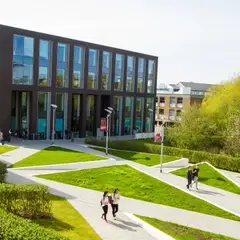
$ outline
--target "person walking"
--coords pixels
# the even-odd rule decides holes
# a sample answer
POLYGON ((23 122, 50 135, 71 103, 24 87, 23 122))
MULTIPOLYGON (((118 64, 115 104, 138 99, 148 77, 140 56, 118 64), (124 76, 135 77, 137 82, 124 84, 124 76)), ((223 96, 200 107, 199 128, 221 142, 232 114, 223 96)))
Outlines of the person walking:
POLYGON ((189 189, 190 186, 191 188, 192 180, 192 170, 191 165, 188 169, 187 174, 186 178, 187 176, 187 188, 189 189))
POLYGON ((196 165, 193 170, 192 172, 193 176, 193 181, 192 185, 195 184, 196 184, 196 188, 198 191, 198 179, 199 169, 198 165, 196 165))
POLYGON ((115 189, 113 195, 113 205, 112 203, 113 207, 113 213, 112 213, 115 220, 116 220, 116 213, 117 213, 119 208, 118 205, 120 198, 119 189, 115 189))
POLYGON ((0 141, 3 146, 4 144, 4 139, 2 130, 0 130, 0 141))
POLYGON ((103 210, 103 214, 102 214, 101 218, 105 218, 103 219, 107 222, 108 205, 109 202, 108 193, 106 190, 103 194, 103 198, 101 200, 101 205, 103 210))

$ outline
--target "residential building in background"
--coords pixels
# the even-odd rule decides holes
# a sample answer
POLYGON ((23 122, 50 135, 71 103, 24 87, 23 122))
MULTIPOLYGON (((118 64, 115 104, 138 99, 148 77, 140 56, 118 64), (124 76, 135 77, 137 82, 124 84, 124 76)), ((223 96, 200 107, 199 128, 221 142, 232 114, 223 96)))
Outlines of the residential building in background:
POLYGON ((160 125, 163 120, 170 123, 181 122, 181 116, 183 109, 195 104, 197 105, 201 105, 205 95, 208 91, 212 85, 203 83, 185 82, 180 82, 177 84, 161 84, 157 89, 156 104, 155 121, 155 125, 160 125))
POLYGON ((0 107, 1 111, 0 120, 0 127, 6 134, 10 128, 21 131, 27 129, 31 138, 48 139, 53 129, 53 114, 51 110, 51 104, 57 104, 55 128, 57 138, 63 138, 66 132, 73 131, 77 137, 96 136, 102 118, 106 117, 107 113, 104 109, 111 106, 114 110, 111 121, 111 135, 131 135, 136 128, 140 132, 152 132, 154 127, 154 119, 157 77, 158 57, 149 55, 66 38, 0 25, 0 107))

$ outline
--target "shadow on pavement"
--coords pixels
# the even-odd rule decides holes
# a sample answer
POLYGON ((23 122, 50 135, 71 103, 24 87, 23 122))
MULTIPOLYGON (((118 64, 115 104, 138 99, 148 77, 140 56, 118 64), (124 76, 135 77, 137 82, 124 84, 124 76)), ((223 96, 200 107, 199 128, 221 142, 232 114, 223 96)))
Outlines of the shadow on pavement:
POLYGON ((125 225, 133 227, 141 227, 139 225, 128 221, 122 220, 118 218, 117 217, 117 221, 123 223, 125 225))
POLYGON ((218 192, 216 192, 205 190, 200 189, 195 191, 196 192, 197 192, 201 194, 212 195, 219 195, 224 196, 224 195, 218 192))
POLYGON ((136 230, 126 225, 119 223, 111 221, 108 221, 108 223, 109 223, 116 227, 120 228, 124 230, 133 231, 131 232, 136 232, 136 230))

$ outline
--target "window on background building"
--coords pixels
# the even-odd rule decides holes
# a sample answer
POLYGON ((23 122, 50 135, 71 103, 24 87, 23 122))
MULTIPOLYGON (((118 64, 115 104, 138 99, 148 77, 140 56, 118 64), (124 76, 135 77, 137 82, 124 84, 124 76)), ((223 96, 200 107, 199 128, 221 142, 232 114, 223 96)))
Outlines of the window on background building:
POLYGON ((135 57, 131 56, 128 56, 127 59, 127 78, 126 87, 126 91, 131 92, 135 91, 134 90, 135 76, 135 57))
POLYGON ((154 98, 147 98, 146 101, 146 113, 145 128, 145 132, 152 132, 153 130, 154 113, 153 111, 154 107, 154 98))
POLYGON ((116 54, 115 65, 115 71, 114 86, 114 90, 117 91, 123 91, 123 81, 124 65, 124 55, 120 54, 116 54))
POLYGON ((164 109, 159 109, 159 113, 160 115, 164 115, 164 109))
POLYGON ((139 58, 138 61, 138 75, 137 88, 137 92, 140 92, 141 93, 145 91, 145 60, 143 58, 139 58))
POLYGON ((48 127, 50 126, 49 123, 50 114, 49 103, 49 97, 50 93, 46 92, 38 92, 38 111, 37 128, 37 132, 40 137, 40 139, 45 139, 48 137, 49 131, 48 127))
POLYGON ((169 119, 171 120, 175 120, 175 110, 171 109, 169 111, 169 119))
POLYGON ((183 98, 177 98, 177 104, 182 104, 183 102, 183 98))
POLYGON ((52 62, 52 42, 50 41, 44 40, 40 40, 39 47, 39 66, 38 85, 41 86, 51 86, 51 70, 52 62))
POLYGON ((143 121, 144 105, 144 98, 138 97, 136 99, 136 117, 135 128, 137 132, 142 132, 143 130, 143 121))
POLYGON ((111 68, 112 63, 111 58, 112 60, 112 54, 109 52, 103 51, 102 60, 102 74, 101 85, 101 89, 106 90, 111 90, 111 68))
POLYGON ((148 60, 148 75, 147 90, 148 93, 154 93, 155 91, 155 61, 151 60, 148 60))
POLYGON ((98 50, 94 49, 89 49, 89 53, 88 68, 88 89, 97 89, 98 87, 98 64, 99 66, 98 61, 99 57, 98 50))
POLYGON ((176 101, 175 97, 170 97, 170 105, 174 105, 176 102, 176 101))
POLYGON ((13 38, 13 80, 13 84, 33 85, 33 66, 34 60, 33 62, 34 56, 34 39, 29 37, 18 35, 14 35, 13 38))
POLYGON ((182 112, 181 110, 177 110, 176 112, 176 116, 179 116, 177 117, 181 116, 182 112))
POLYGON ((122 118, 123 104, 122 106, 123 101, 123 97, 115 96, 113 98, 113 106, 114 110, 113 119, 113 134, 117 136, 119 136, 121 135, 122 123, 122 118))
POLYGON ((69 46, 68 44, 58 43, 57 48, 57 73, 56 86, 59 87, 67 88, 68 87, 69 79, 68 72, 69 74, 69 46))
POLYGON ((65 130, 67 130, 67 117, 68 107, 67 109, 68 103, 68 97, 67 93, 56 93, 56 103, 57 107, 56 112, 56 119, 55 126, 56 138, 60 138, 60 139, 64 138, 65 134, 65 130))
POLYGON ((133 116, 134 98, 132 97, 126 97, 125 100, 125 105, 124 109, 125 113, 124 126, 124 135, 132 135, 133 131, 133 116))
POLYGON ((74 46, 74 53, 73 70, 73 75, 72 84, 73 88, 84 88, 84 79, 83 75, 84 59, 84 50, 83 48, 78 46, 74 46))
POLYGON ((160 103, 165 103, 165 97, 160 97, 160 103))

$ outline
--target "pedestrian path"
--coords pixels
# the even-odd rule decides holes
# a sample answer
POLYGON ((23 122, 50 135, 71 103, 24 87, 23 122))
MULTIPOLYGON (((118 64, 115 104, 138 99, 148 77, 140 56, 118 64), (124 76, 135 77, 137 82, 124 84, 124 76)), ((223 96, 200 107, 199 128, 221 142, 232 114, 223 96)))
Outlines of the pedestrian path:
POLYGON ((225 170, 218 169, 220 172, 224 174, 228 177, 236 184, 240 187, 240 173, 233 172, 225 170))

